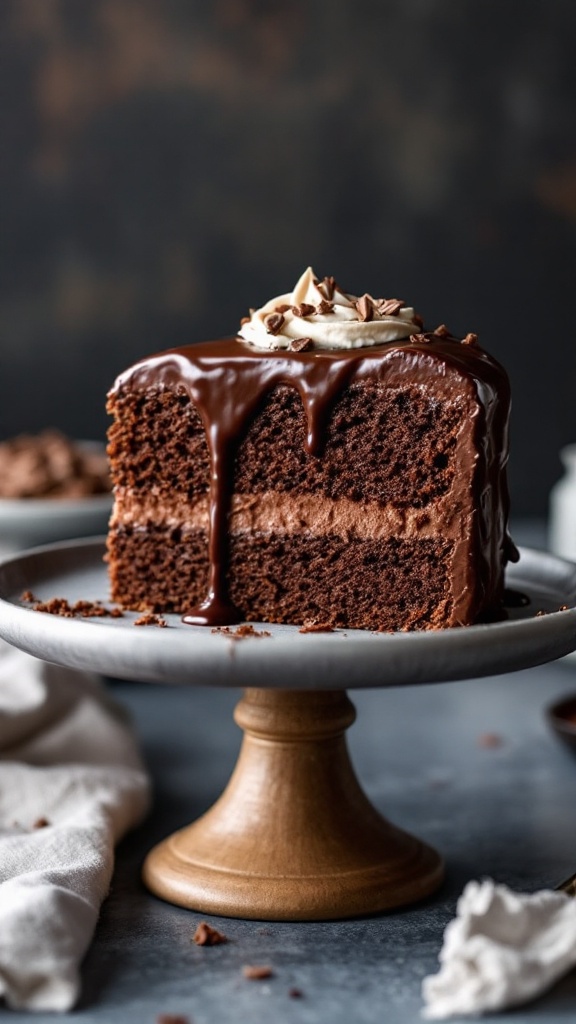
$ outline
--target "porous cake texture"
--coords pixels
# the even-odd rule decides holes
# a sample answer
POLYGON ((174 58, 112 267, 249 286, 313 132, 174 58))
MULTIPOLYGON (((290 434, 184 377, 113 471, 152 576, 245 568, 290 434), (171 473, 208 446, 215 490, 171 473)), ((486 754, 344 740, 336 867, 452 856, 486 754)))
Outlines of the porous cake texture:
POLYGON ((467 624, 496 612, 502 599, 504 563, 514 553, 507 536, 508 496, 505 477, 509 396, 506 374, 469 334, 462 342, 443 328, 424 334, 416 320, 405 338, 349 348, 320 348, 314 340, 266 349, 239 338, 176 349, 142 361, 118 378, 107 403, 114 420, 109 434, 109 452, 115 488, 115 505, 107 541, 112 599, 126 608, 192 614, 191 620, 213 624, 245 620, 301 624, 310 619, 343 627, 376 630, 417 630, 467 624))

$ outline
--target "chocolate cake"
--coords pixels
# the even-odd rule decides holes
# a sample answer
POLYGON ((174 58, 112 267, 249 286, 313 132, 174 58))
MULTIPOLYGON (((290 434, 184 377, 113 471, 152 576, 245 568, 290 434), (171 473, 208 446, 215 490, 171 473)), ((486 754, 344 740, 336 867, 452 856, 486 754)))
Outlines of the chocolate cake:
POLYGON ((187 622, 217 626, 245 620, 301 624, 306 621, 373 630, 430 629, 471 623, 496 611, 502 599, 504 565, 515 554, 507 533, 508 499, 506 477, 509 392, 507 376, 498 363, 478 346, 476 336, 453 337, 444 326, 428 333, 412 309, 399 300, 349 296, 330 277, 319 282, 309 269, 291 294, 272 300, 245 320, 236 338, 177 348, 142 360, 117 379, 107 403, 114 420, 109 436, 109 454, 115 488, 115 504, 107 543, 112 599, 128 609, 181 613, 187 622))

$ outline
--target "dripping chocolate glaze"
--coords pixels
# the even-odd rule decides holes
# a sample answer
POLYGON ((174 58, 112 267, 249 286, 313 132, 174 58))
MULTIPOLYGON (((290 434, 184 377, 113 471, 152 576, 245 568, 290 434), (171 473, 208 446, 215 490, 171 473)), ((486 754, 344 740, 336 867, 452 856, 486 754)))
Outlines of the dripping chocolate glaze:
POLYGON ((313 456, 321 455, 325 426, 339 394, 353 382, 368 378, 420 385, 455 374, 474 389, 479 409, 474 424, 475 446, 484 450, 475 475, 475 499, 485 512, 474 519, 483 600, 499 600, 492 570, 497 550, 505 560, 514 560, 518 555, 507 533, 508 503, 506 476, 509 389, 507 376, 497 362, 476 346, 463 345, 454 339, 439 339, 428 343, 392 342, 369 348, 346 350, 320 350, 305 352, 257 350, 236 337, 173 349, 143 360, 118 377, 113 390, 183 385, 202 418, 208 442, 211 468, 210 492, 209 585, 206 601, 183 617, 186 623, 214 626, 237 623, 243 617, 230 601, 227 584, 228 545, 228 521, 231 508, 236 448, 247 424, 271 389, 278 385, 288 385, 299 391, 307 421, 306 450, 313 456))

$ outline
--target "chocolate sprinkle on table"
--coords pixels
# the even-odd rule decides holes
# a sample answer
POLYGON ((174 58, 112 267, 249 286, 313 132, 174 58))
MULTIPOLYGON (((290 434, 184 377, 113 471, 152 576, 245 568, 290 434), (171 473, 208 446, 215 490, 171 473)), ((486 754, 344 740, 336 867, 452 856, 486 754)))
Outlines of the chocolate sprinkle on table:
POLYGON ((503 744, 503 740, 500 735, 493 733, 484 733, 479 735, 477 741, 478 746, 485 749, 495 749, 501 747, 503 744))
POLYGON ((228 941, 227 937, 205 921, 201 921, 198 925, 194 934, 192 940, 196 945, 205 946, 212 946, 227 943, 228 941))

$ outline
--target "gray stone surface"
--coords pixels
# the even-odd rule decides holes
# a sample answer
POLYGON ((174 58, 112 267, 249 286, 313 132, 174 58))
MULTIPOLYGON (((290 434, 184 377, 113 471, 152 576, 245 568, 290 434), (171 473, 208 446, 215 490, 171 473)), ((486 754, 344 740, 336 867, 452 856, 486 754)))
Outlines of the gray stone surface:
MULTIPOLYGON (((154 782, 155 807, 147 823, 120 845, 113 886, 84 966, 84 992, 80 1006, 71 1016, 20 1014, 22 1022, 154 1022, 158 1013, 186 1013, 195 1024, 231 1021, 317 1024, 402 1024, 420 1019, 420 980, 434 969, 444 927, 453 914, 456 899, 467 879, 488 876, 527 891, 555 884, 576 869, 576 760, 551 735, 541 712, 553 699, 576 690, 576 665, 568 661, 493 679, 384 691, 360 691, 354 695, 359 720, 350 731, 350 749, 361 780, 374 803, 394 821, 434 844, 447 857, 447 881, 438 895, 425 904, 374 918, 332 923, 279 924, 212 919, 232 940, 225 946, 198 949, 190 940, 200 915, 166 905, 144 892, 137 875, 144 854, 158 839, 202 813, 218 795, 234 763, 241 735, 230 718, 237 692, 112 682, 112 691, 132 711, 154 782), (247 982, 240 973, 243 963, 270 963, 276 975, 268 982, 247 982), (501 744, 487 749, 480 738, 487 733, 499 736, 501 744), (288 996, 292 985, 303 991, 301 1000, 288 996)), ((547 1024, 575 1018, 576 976, 572 975, 539 1002, 515 1012, 513 1020, 547 1024)))

